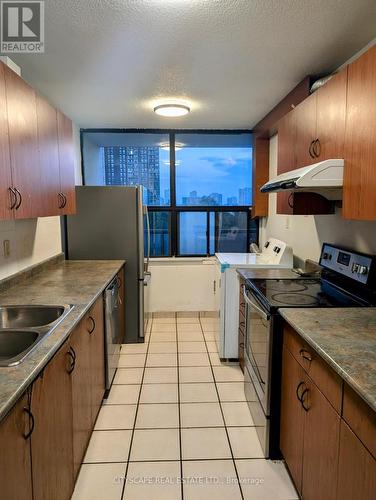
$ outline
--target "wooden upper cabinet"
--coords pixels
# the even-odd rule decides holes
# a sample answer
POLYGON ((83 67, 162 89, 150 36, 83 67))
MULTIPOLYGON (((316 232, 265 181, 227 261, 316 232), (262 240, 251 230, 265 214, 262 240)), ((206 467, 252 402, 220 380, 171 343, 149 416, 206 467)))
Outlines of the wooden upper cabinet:
POLYGON ((57 110, 52 106, 41 96, 37 96, 37 109, 38 131, 39 154, 41 173, 41 188, 43 196, 42 200, 43 204, 43 215, 47 216, 59 214, 59 205, 62 205, 62 198, 58 196, 60 192, 59 161, 58 139, 57 132, 57 110))
POLYGON ((9 134, 10 154, 13 186, 17 193, 17 202, 14 212, 16 218, 32 218, 43 214, 43 197, 40 189, 41 175, 38 148, 38 136, 36 102, 36 93, 28 84, 13 71, 4 65, 7 102, 9 134))
POLYGON ((346 113, 347 67, 335 75, 323 86, 316 91, 317 103, 317 123, 316 138, 319 143, 313 148, 317 154, 317 161, 333 158, 343 158, 344 154, 345 127, 346 113))
POLYGON ((0 424, 0 497, 5 500, 32 500, 32 484, 31 467, 30 444, 30 438, 24 438, 31 432, 30 422, 25 409, 29 409, 28 396, 29 395, 25 394, 0 424))
POLYGON ((289 170, 293 170, 293 168, 300 168, 315 163, 316 160, 313 154, 312 147, 313 142, 317 137, 316 133, 317 99, 317 94, 315 93, 307 98, 296 107, 292 112, 295 116, 296 126, 295 151, 295 167, 290 168, 289 170))
POLYGON ((61 112, 57 110, 58 136, 59 153, 60 175, 60 190, 63 197, 63 204, 61 210, 61 214, 75 214, 76 210, 75 185, 75 173, 74 160, 72 121, 61 112))
POLYGON ((263 217, 268 215, 268 204, 269 198, 267 194, 260 192, 260 188, 268 181, 269 177, 269 138, 255 136, 253 143, 253 190, 252 213, 252 217, 263 217))
POLYGON ((5 67, 3 63, 0 63, 0 220, 13 218, 13 213, 10 207, 11 207, 15 200, 15 198, 10 189, 12 185, 10 159, 8 125, 8 118, 6 98, 5 75, 5 67))
POLYGON ((345 142, 345 159, 343 205, 343 217, 351 219, 376 220, 376 171, 375 167, 376 159, 376 45, 348 66, 347 103, 345 142))
MULTIPOLYGON (((291 111, 280 120, 278 124, 278 145, 277 168, 277 175, 287 172, 296 168, 295 146, 296 140, 296 115, 294 111, 291 111)), ((289 203, 289 199, 291 192, 282 192, 277 194, 277 214, 293 214, 291 203, 289 203)))

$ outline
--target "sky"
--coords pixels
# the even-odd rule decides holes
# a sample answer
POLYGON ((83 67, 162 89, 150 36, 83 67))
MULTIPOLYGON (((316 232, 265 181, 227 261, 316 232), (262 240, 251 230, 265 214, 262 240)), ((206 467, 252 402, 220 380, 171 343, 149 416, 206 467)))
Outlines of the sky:
MULTIPOLYGON (((251 187, 252 148, 193 148, 189 147, 176 151, 177 202, 181 202, 183 196, 189 196, 190 191, 197 191, 197 196, 204 196, 213 193, 223 193, 223 203, 227 203, 227 197, 238 196, 239 188, 251 187)), ((169 188, 169 175, 168 152, 160 149, 161 167, 161 195, 163 196, 165 190, 169 188)))

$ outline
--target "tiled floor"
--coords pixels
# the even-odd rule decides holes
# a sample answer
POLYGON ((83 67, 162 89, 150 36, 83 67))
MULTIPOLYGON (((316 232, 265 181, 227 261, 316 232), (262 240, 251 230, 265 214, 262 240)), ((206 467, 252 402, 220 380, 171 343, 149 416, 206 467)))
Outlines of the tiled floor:
POLYGON ((151 333, 144 344, 122 346, 122 355, 111 392, 101 409, 80 473, 73 496, 74 500, 253 500, 290 500, 298 498, 283 463, 263 460, 255 428, 244 397, 242 373, 236 365, 221 364, 215 342, 215 322, 209 318, 179 318, 169 317, 153 319, 151 333))

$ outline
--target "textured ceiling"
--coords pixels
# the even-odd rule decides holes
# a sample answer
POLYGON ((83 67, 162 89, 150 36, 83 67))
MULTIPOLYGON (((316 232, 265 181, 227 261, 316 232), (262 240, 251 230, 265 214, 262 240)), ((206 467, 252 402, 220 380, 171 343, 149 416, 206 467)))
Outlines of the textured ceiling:
POLYGON ((21 66, 24 77, 82 127, 193 128, 250 128, 263 116, 307 74, 315 74, 332 70, 365 45, 375 36, 376 16, 376 0, 46 0, 46 52, 42 55, 16 55, 12 58, 21 66), (189 116, 176 119, 157 117, 152 111, 152 107, 170 96, 191 103, 192 112, 189 116))

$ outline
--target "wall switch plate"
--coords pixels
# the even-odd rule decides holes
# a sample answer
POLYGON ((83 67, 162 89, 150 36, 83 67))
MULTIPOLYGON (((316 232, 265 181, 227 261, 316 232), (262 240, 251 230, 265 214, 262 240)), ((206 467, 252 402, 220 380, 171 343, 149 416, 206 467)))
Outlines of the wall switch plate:
POLYGON ((7 240, 3 240, 3 254, 4 258, 8 258, 10 255, 10 240, 6 239, 7 240))

